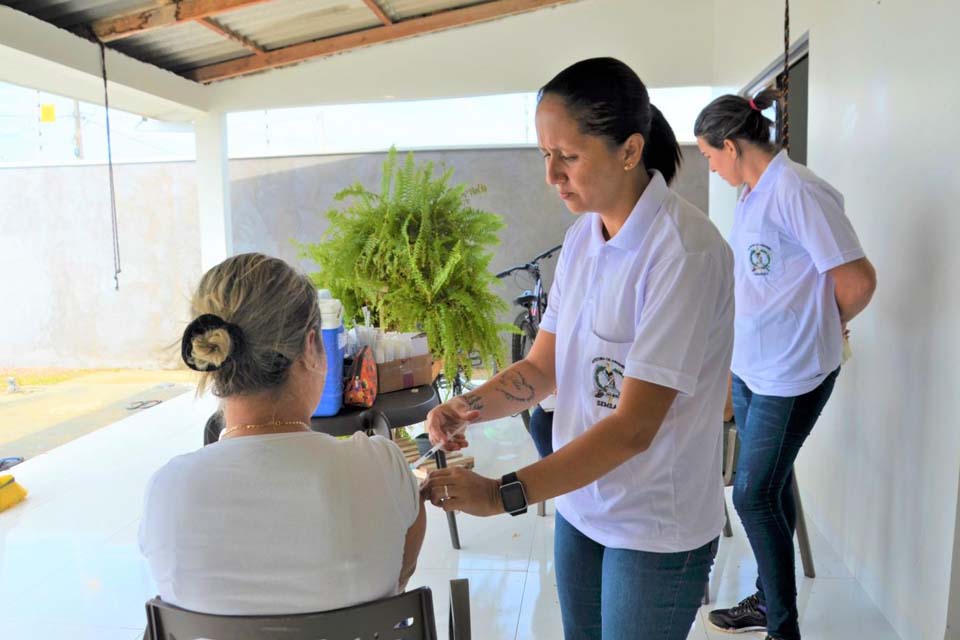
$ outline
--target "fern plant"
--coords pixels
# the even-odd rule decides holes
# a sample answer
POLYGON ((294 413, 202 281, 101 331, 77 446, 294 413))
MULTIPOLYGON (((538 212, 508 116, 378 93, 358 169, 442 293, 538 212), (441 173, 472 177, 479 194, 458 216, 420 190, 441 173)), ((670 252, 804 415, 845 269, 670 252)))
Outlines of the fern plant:
POLYGON ((326 288, 343 302, 347 323, 359 322, 364 305, 371 310, 373 319, 385 330, 426 332, 432 354, 444 362, 444 375, 451 380, 461 366, 469 379, 472 368, 468 353, 477 352, 485 362, 502 362, 499 332, 513 328, 496 322, 497 312, 506 309, 505 303, 490 290, 497 281, 489 271, 490 248, 500 242, 497 233, 504 225, 499 216, 469 206, 469 198, 486 190, 483 186, 450 185, 452 168, 435 177, 433 163, 416 164, 410 152, 401 166, 398 162, 396 149, 392 147, 383 165, 380 193, 372 193, 358 182, 335 195, 336 201, 350 200, 345 208, 331 208, 327 213, 330 225, 318 244, 299 244, 301 256, 311 259, 320 269, 310 276, 319 287, 326 288))

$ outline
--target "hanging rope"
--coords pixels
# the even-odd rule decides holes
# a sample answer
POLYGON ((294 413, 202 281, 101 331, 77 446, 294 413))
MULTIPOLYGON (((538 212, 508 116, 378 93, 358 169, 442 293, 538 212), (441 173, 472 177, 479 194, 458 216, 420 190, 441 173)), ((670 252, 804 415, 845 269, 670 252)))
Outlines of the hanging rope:
POLYGON ((112 237, 113 247, 115 290, 119 290, 119 275, 121 271, 118 229, 118 223, 112 151, 110 117, 105 50, 104 42, 98 42, 101 56, 101 66, 104 90, 104 100, 106 119, 106 131, 109 181, 111 206, 112 237))
POLYGON ((789 86, 789 63, 790 41, 789 29, 790 25, 789 16, 789 0, 785 0, 784 29, 784 67, 782 83, 782 98, 783 102, 782 113, 782 124, 781 139, 783 148, 789 153, 789 127, 788 108, 789 86))

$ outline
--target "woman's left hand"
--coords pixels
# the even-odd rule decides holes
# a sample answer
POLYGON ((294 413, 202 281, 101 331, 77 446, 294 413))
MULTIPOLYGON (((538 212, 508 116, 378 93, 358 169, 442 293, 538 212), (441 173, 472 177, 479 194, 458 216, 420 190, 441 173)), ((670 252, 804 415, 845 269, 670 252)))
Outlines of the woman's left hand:
POLYGON ((449 467, 430 472, 428 479, 420 486, 421 495, 430 500, 433 505, 441 508, 445 511, 460 511, 477 516, 489 516, 504 513, 497 480, 488 478, 461 467, 449 467))

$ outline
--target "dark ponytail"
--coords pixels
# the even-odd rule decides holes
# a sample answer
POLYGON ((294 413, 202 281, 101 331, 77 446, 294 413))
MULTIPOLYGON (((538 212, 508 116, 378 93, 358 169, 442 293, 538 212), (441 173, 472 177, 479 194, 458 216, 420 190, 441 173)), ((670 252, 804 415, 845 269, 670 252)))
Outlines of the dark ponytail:
POLYGON ((767 89, 756 95, 752 100, 736 95, 724 95, 714 100, 701 111, 695 123, 694 136, 701 137, 713 148, 722 148, 725 140, 731 140, 740 152, 739 143, 745 141, 769 152, 775 152, 777 147, 771 140, 771 133, 774 123, 763 115, 762 111, 773 105, 779 98, 779 92, 774 89, 767 89))
POLYGON ((668 184, 673 180, 682 160, 682 153, 673 131, 671 127, 659 109, 651 104, 650 108, 652 116, 649 132, 644 138, 646 143, 644 147, 642 157, 645 166, 650 169, 656 169, 661 173, 668 184))
POLYGON ((644 138, 643 162, 646 168, 658 170, 668 184, 675 178, 682 159, 682 154, 673 131, 660 111, 651 104, 646 87, 634 71, 621 61, 608 57, 584 60, 567 67, 540 89, 538 101, 547 95, 556 96, 562 100, 583 134, 606 138, 614 145, 621 145, 632 135, 638 133, 644 138))

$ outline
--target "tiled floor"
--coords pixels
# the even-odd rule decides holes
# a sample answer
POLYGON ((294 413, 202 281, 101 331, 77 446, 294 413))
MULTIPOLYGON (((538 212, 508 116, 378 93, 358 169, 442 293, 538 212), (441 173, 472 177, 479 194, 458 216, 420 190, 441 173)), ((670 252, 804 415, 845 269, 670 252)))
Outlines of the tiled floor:
MULTIPOLYGON (((133 640, 140 637, 144 623, 143 602, 155 594, 155 588, 135 543, 143 488, 150 473, 173 455, 198 447, 204 422, 214 405, 210 399, 196 400, 188 393, 65 445, 14 468, 17 480, 31 492, 27 501, 0 516, 0 636, 5 640, 60 638, 103 640, 133 640)), ((428 585, 433 589, 440 636, 446 639, 447 583, 453 577, 469 577, 474 639, 556 640, 562 637, 552 558, 553 519, 534 515, 481 519, 459 516, 462 551, 451 549, 444 514, 431 508, 428 517, 428 534, 412 586, 428 585)), ((822 538, 814 530, 812 544, 818 572, 816 580, 799 579, 801 621, 805 640, 840 640, 850 638, 897 640, 896 634, 822 538)), ((497 476, 533 460, 534 450, 518 419, 510 419, 471 428, 471 451, 482 474, 497 476)), ((743 532, 735 521, 733 538, 723 540, 711 583, 716 603, 728 606, 750 591, 755 567, 743 532)), ((705 626, 707 608, 702 609, 688 638, 699 640, 730 638, 705 626)), ((760 634, 747 634, 739 638, 761 638, 760 634)))

